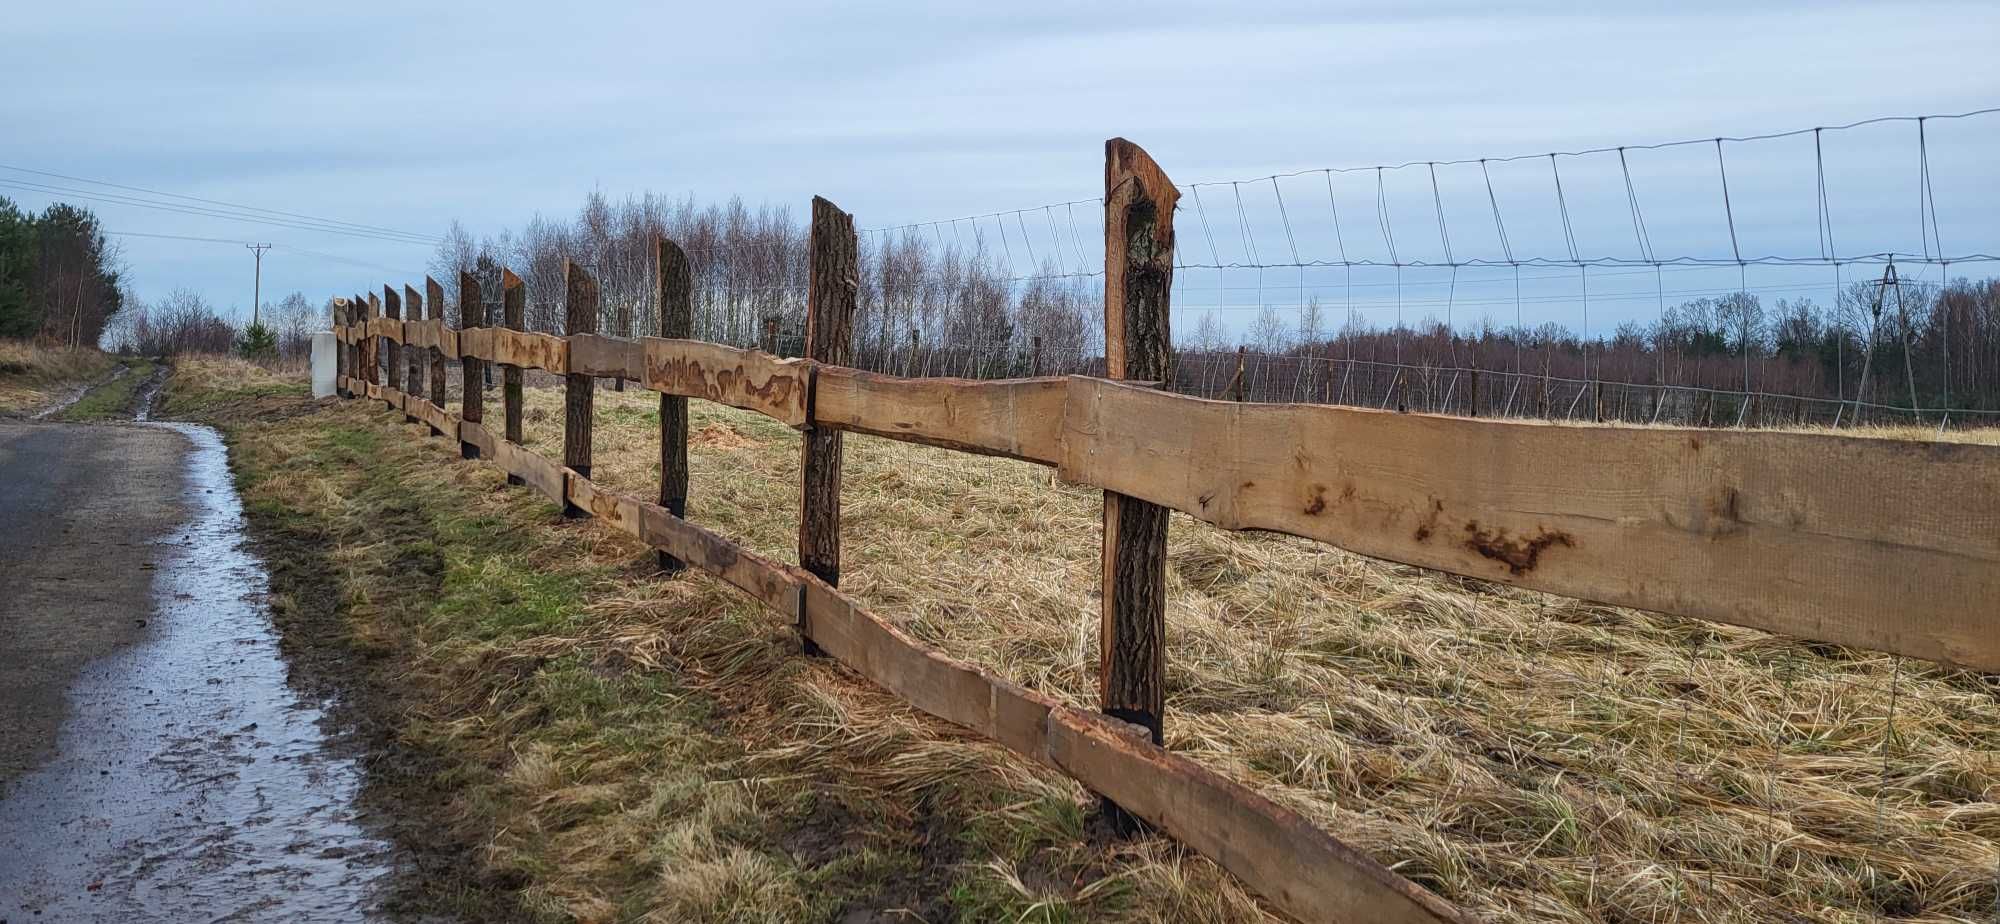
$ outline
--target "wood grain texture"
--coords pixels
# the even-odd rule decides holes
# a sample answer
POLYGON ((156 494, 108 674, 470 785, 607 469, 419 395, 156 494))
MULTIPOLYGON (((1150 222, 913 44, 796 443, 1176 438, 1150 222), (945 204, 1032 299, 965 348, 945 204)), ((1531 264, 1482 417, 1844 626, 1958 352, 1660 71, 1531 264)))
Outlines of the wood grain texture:
MULTIPOLYGON (((1111 379, 1165 380, 1171 348, 1170 295, 1174 238, 1171 219, 1179 191, 1144 150, 1120 137, 1106 141, 1105 194, 1105 318, 1107 371, 1111 379)), ((1162 507, 1120 492, 1105 491, 1102 518, 1099 675, 1101 708, 1108 714, 1147 727, 1155 744, 1163 740, 1165 664, 1165 577, 1169 516, 1162 507)), ((1123 829, 1129 820, 1111 806, 1114 822, 1123 829)))
POLYGON ((969 380, 950 378, 909 379, 829 366, 818 370, 813 424, 917 443, 1054 465, 1060 456, 1061 419, 1068 388, 1060 377, 1006 380, 969 380))
MULTIPOLYGON (((483 423, 484 394, 485 387, 483 359, 461 353, 462 392, 461 419, 474 423, 483 423)), ((459 301, 458 312, 462 347, 466 334, 483 329, 484 317, 481 287, 476 275, 461 270, 459 284, 459 301)), ((470 459, 479 458, 482 450, 477 444, 460 440, 461 456, 470 459)))
POLYGON ((464 421, 446 412, 439 412, 449 425, 448 432, 457 432, 459 440, 479 446, 482 458, 499 458, 500 442, 492 432, 479 423, 464 421))
POLYGON ((1072 378, 1060 476, 1163 504, 1224 528, 1272 530, 1315 539, 1361 554, 1606 603, 1722 622, 1985 670, 2000 666, 2000 447, 1771 432, 1583 427, 1400 414, 1325 406, 1236 404, 1169 395, 1098 379, 1072 378))
POLYGON ((794 428, 806 424, 806 405, 809 371, 806 361, 780 359, 761 352, 687 339, 644 338, 638 343, 643 352, 644 375, 640 379, 648 388, 667 395, 693 397, 760 413, 794 428))
POLYGON ((568 343, 564 338, 542 333, 502 329, 492 329, 490 336, 480 342, 481 358, 524 368, 535 368, 555 374, 566 374, 570 371, 568 361, 568 343))
MULTIPOLYGON (((518 444, 523 440, 522 419, 524 404, 522 367, 513 363, 502 363, 503 422, 505 439, 518 444)), ((509 332, 520 332, 525 324, 525 287, 521 279, 510 270, 503 269, 501 274, 502 296, 502 327, 509 332)), ((510 484, 519 485, 524 483, 519 476, 510 473, 507 479, 510 484)))
MULTIPOLYGON (((565 379, 565 403, 563 465, 587 479, 591 474, 595 384, 590 374, 570 367, 565 379)), ((596 281, 581 265, 565 259, 566 309, 565 332, 574 342, 578 335, 592 334, 597 330, 599 290, 596 281)), ((571 503, 564 502, 564 517, 584 517, 585 512, 571 503)))
POLYGON ((643 347, 638 341, 589 333, 581 333, 567 337, 569 348, 568 371, 572 374, 580 374, 600 378, 629 379, 637 381, 645 379, 645 359, 643 347))
MULTIPOLYGON (((658 503, 673 517, 686 519, 690 472, 688 454, 689 412, 687 396, 662 393, 659 398, 660 442, 660 483, 658 503)), ((684 340, 692 336, 692 267, 683 250, 671 240, 662 237, 656 241, 657 295, 661 339, 684 340)), ((683 569, 686 563, 665 551, 656 551, 656 562, 664 573, 674 573, 683 569)), ((649 347, 642 381, 650 382, 652 378, 651 352, 649 347)))

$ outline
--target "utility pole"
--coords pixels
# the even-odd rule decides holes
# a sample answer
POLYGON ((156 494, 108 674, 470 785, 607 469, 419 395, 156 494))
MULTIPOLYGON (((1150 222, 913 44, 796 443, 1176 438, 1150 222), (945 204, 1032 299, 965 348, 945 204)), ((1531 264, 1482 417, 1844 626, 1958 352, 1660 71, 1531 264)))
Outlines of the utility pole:
POLYGON ((256 261, 256 272, 253 290, 253 327, 259 323, 258 316, 261 300, 261 256, 264 251, 269 249, 274 245, 267 243, 245 244, 246 248, 253 250, 256 261))

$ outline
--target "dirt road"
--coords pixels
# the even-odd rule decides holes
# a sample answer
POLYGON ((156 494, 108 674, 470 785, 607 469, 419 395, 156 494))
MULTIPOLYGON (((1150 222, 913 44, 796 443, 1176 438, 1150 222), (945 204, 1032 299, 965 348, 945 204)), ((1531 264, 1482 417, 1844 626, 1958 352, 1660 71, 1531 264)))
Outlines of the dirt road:
POLYGON ((353 921, 371 918, 376 884, 387 874, 389 848, 360 827, 354 806, 361 770, 328 748, 318 707, 292 691, 264 603, 268 578, 243 539, 241 511, 218 436, 204 427, 177 424, 89 426, 0 422, 0 707, 0 924, 42 920, 353 921))

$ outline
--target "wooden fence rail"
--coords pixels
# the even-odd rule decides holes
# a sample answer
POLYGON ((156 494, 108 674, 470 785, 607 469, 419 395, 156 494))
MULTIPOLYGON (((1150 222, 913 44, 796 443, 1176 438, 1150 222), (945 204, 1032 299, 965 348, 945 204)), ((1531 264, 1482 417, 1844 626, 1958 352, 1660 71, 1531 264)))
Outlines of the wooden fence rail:
MULTIPOLYGON (((1285 532, 1375 557, 1612 604, 1702 618, 1992 671, 2000 660, 2000 447, 1764 432, 1588 427, 1416 415, 1329 406, 1246 404, 1178 396, 1147 385, 1165 374, 1173 186, 1136 145, 1107 143, 1107 380, 1076 376, 990 381, 903 378, 843 368, 854 282, 852 217, 816 199, 807 360, 671 337, 622 339, 592 333, 596 285, 582 266, 568 266, 569 337, 519 331, 520 279, 505 273, 507 327, 476 329, 477 281, 462 277, 460 328, 431 319, 385 317, 368 302, 335 300, 336 334, 343 346, 342 394, 375 398, 461 441, 467 458, 486 458, 574 514, 594 516, 656 548, 664 567, 691 567, 717 576, 796 624, 808 650, 825 653, 920 708, 1068 773, 1107 799, 1115 820, 1130 813, 1207 855, 1301 920, 1465 921, 1463 914, 1285 809, 1161 746, 1165 633, 1162 575, 1169 508, 1218 527, 1285 532), (838 591, 839 432, 848 431, 1053 466, 1064 481, 1105 490, 1102 715, 1078 711, 924 647, 838 591), (799 568, 763 558, 687 520, 685 398, 697 398, 760 413, 805 433, 799 568), (632 381, 663 395, 660 504, 604 490, 588 478, 592 378, 632 381), (568 377, 563 465, 520 447, 518 370, 532 368, 568 377), (438 389, 396 387, 398 344, 463 361, 464 412, 447 412, 438 389), (507 370, 505 434, 496 437, 480 421, 480 364, 507 370)), ((662 240, 659 288, 665 334, 685 334, 686 264, 676 245, 662 240)))

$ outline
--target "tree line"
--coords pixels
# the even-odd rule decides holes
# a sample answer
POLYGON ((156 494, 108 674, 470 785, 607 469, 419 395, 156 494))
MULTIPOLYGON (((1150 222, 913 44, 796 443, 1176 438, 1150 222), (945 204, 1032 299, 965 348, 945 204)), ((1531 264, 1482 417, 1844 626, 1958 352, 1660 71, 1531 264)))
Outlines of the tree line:
POLYGON ((1559 323, 1500 327, 1489 320, 1469 329, 1454 329, 1434 320, 1384 329, 1353 321, 1332 330, 1327 310, 1314 301, 1288 316, 1274 308, 1262 308, 1239 340, 1231 337, 1213 311, 1200 316, 1191 335, 1181 338, 1183 354, 1206 357, 1243 348, 1262 360, 1400 367, 1414 371, 1459 370, 1738 393, 1763 393, 1925 409, 2000 410, 2000 279, 1958 279, 1943 285, 1906 281, 1887 287, 1871 280, 1849 283, 1831 306, 1803 297, 1768 304, 1748 291, 1691 300, 1667 308, 1656 322, 1626 321, 1608 336, 1585 338, 1559 323))
MULTIPOLYGON (((2000 409, 2000 279, 1960 279, 1945 285, 1907 281, 1889 289, 1872 282, 1850 283, 1831 306, 1806 298, 1765 301, 1749 291, 1682 302, 1651 323, 1627 322, 1607 336, 1584 337, 1557 322, 1505 328, 1490 322, 1455 329, 1433 320, 1384 329, 1355 320, 1340 325, 1317 301, 1289 311, 1265 306, 1238 336, 1212 311, 1175 337, 1184 358, 1233 353, 1238 345, 1268 362, 1315 363, 1364 362, 1422 370, 1471 369, 1569 379, 1769 393, 1924 408, 2000 409)), ((600 282, 600 331, 639 337, 657 331, 654 239, 664 235, 684 247, 694 267, 695 337, 796 355, 802 348, 809 235, 784 206, 748 207, 739 197, 718 205, 646 194, 615 201, 593 192, 571 218, 536 215, 521 227, 477 238, 455 222, 430 263, 455 305, 460 270, 480 278, 487 324, 497 321, 502 266, 515 270, 527 284, 529 329, 562 332, 565 259, 586 266, 600 282)), ((1065 273, 1048 263, 1035 275, 1011 278, 983 247, 908 233, 863 236, 854 347, 856 366, 901 374, 987 377, 1101 370, 1102 278, 1065 273)))
POLYGON ((128 298, 122 286, 123 268, 117 248, 110 243, 91 211, 64 203, 52 204, 38 214, 25 212, 12 201, 0 196, 0 336, 82 346, 95 346, 108 323, 120 313, 128 298))
MULTIPOLYGON (((518 230, 506 229, 478 238, 454 222, 429 266, 456 306, 459 272, 479 278, 487 323, 497 319, 502 266, 519 274, 527 288, 527 328, 560 333, 564 316, 563 261, 571 260, 589 269, 600 283, 600 331, 638 337, 658 331, 655 238, 665 236, 683 247, 692 263, 695 337, 743 346, 770 346, 789 356, 802 352, 809 242, 806 228, 785 207, 749 207, 739 198, 707 205, 648 193, 615 202, 594 192, 571 219, 535 215, 518 230)), ((912 235, 883 239, 862 238, 862 276, 854 325, 854 363, 861 367, 914 375, 1006 376, 1042 369, 1081 368, 1100 352, 1102 322, 1093 280, 1066 278, 1054 270, 1026 279, 1009 278, 982 248, 935 244, 912 235)))

